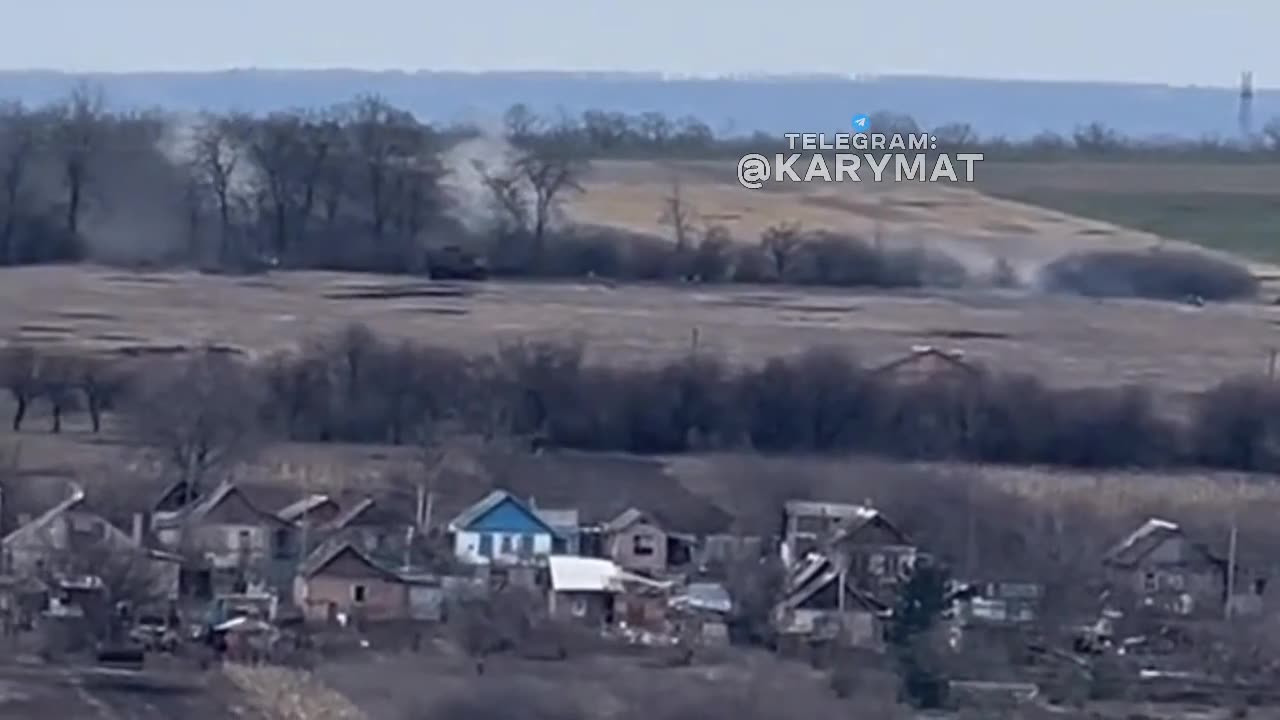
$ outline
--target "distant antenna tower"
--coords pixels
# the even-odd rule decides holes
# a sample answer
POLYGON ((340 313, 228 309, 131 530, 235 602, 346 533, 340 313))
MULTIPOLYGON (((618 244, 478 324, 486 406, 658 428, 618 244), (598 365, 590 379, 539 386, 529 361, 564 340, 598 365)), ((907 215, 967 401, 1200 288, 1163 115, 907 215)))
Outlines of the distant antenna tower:
POLYGON ((1252 109, 1254 93, 1253 88, 1253 77, 1251 71, 1243 71, 1241 78, 1239 109, 1239 118, 1240 132, 1243 139, 1248 140, 1252 138, 1252 109))

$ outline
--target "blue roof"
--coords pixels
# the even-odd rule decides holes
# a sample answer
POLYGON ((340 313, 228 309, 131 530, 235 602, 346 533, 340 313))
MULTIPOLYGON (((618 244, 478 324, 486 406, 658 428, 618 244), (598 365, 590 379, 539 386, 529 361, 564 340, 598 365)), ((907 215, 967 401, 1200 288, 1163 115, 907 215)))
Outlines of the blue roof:
POLYGON ((559 535, 556 531, 529 506, 514 496, 504 491, 496 490, 477 503, 461 513, 450 525, 451 530, 559 535))

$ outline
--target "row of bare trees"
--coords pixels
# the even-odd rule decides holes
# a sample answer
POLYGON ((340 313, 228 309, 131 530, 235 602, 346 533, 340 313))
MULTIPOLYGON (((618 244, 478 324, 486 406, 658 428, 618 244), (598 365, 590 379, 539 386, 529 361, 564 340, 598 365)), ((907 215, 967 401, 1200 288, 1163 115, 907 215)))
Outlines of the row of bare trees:
POLYGON ((185 117, 155 112, 116 112, 91 88, 81 87, 64 102, 33 108, 17 103, 0 104, 0 265, 92 258, 128 262, 187 262, 213 269, 242 270, 264 267, 313 267, 410 272, 426 271, 429 246, 470 241, 477 256, 500 251, 515 254, 498 262, 509 272, 522 273, 535 263, 563 198, 578 189, 584 162, 578 136, 567 128, 545 127, 533 116, 508 139, 493 139, 501 151, 483 163, 464 152, 446 163, 444 152, 479 133, 469 128, 436 128, 378 97, 363 97, 321 110, 273 113, 262 118, 239 113, 185 117), (451 193, 445 182, 451 170, 479 180, 451 193), (479 205, 480 224, 456 211, 459 205, 479 205))
MULTIPOLYGON (((1068 134, 1046 131, 1025 139, 1012 139, 1000 136, 984 136, 972 124, 952 121, 930 128, 906 114, 886 110, 873 113, 868 120, 873 132, 888 134, 929 134, 936 138, 939 149, 981 152, 992 158, 1035 159, 1109 157, 1160 158, 1198 157, 1243 158, 1280 151, 1280 117, 1267 121, 1255 136, 1241 140, 1211 136, 1197 139, 1128 136, 1099 121, 1083 122, 1068 134)), ((587 155, 620 157, 712 157, 773 150, 782 151, 785 146, 780 136, 758 132, 747 136, 731 133, 717 133, 697 118, 685 117, 674 119, 657 112, 633 114, 590 109, 577 117, 561 116, 555 123, 541 118, 526 105, 516 104, 507 111, 505 126, 515 136, 530 137, 554 127, 560 134, 568 130, 587 155)))
POLYGON ((0 387, 11 396, 13 408, 10 424, 13 431, 22 430, 32 404, 41 400, 47 403, 52 432, 56 433, 62 430, 64 416, 67 412, 84 409, 94 432, 100 431, 104 411, 111 409, 125 386, 127 375, 123 363, 106 358, 64 354, 41 353, 29 347, 13 346, 0 350, 0 387))
POLYGON ((411 444, 445 424, 486 436, 584 449, 658 453, 744 448, 768 452, 862 452, 900 457, 1110 467, 1198 464, 1250 470, 1280 469, 1280 388, 1263 379, 1241 378, 1229 381, 1194 399, 1186 422, 1175 421, 1148 388, 1055 389, 1032 377, 982 371, 910 384, 862 366, 840 351, 819 349, 749 367, 732 367, 716 358, 698 354, 658 365, 624 367, 586 363, 581 346, 546 343, 516 343, 492 355, 475 355, 381 338, 356 326, 251 367, 228 354, 208 350, 183 360, 160 360, 132 369, 105 361, 65 360, 22 348, 7 349, 0 360, 0 377, 15 402, 14 425, 19 427, 33 401, 47 400, 56 432, 63 416, 81 398, 97 429, 103 408, 117 407, 142 440, 161 448, 170 464, 193 477, 235 455, 239 448, 277 435, 296 441, 411 444))

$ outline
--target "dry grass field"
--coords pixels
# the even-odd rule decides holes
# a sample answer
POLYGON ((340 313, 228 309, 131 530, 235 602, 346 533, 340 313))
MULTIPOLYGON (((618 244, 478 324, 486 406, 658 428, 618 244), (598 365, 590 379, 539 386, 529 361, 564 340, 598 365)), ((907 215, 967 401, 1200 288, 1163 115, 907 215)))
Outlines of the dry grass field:
POLYGON ((390 336, 478 352, 494 351, 501 342, 528 339, 582 340, 594 361, 635 362, 674 358, 697 348, 735 362, 752 362, 821 345, 845 348, 869 364, 888 361, 923 343, 962 349, 972 357, 1002 370, 1031 372, 1061 384, 1154 383, 1177 391, 1199 389, 1230 375, 1266 371, 1269 348, 1276 346, 1280 308, 1255 304, 1214 304, 1201 308, 1166 303, 985 292, 871 294, 783 288, 662 286, 553 283, 487 283, 456 286, 401 278, 317 272, 289 272, 249 278, 214 276, 189 272, 135 274, 88 266, 0 269, 0 340, 78 351, 87 349, 129 353, 160 353, 211 341, 258 354, 291 346, 358 321, 390 336))
POLYGON ((900 245, 922 244, 947 250, 979 272, 988 270, 996 259, 1004 259, 1027 276, 1048 261, 1070 251, 1106 248, 1133 249, 1189 244, 1246 254, 1259 274, 1274 276, 1280 253, 1257 252, 1257 240, 1208 234, 1211 223, 1237 230, 1252 221, 1280 231, 1280 224, 1266 217, 1241 217, 1232 204, 1217 208, 1206 195, 1280 206, 1280 197, 1272 192, 1280 178, 1280 165, 1167 165, 1152 163, 1063 162, 1059 163, 992 162, 976 164, 974 184, 953 184, 845 182, 831 185, 768 185, 762 190, 748 190, 737 185, 731 161, 709 162, 597 162, 582 195, 569 207, 576 220, 668 236, 672 232, 659 221, 678 181, 682 198, 703 225, 723 224, 741 241, 754 242, 763 230, 778 223, 797 222, 807 228, 841 231, 900 245), (1191 203, 1191 212, 1176 203, 1191 203), (1151 206, 1157 200, 1172 207, 1151 206))

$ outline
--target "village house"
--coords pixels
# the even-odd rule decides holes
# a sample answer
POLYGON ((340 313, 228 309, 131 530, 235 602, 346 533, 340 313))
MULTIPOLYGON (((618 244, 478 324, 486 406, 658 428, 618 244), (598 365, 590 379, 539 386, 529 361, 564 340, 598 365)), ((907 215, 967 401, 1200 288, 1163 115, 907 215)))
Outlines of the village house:
POLYGON ((850 577, 849 569, 840 559, 812 553, 788 574, 783 598, 773 610, 774 627, 785 642, 790 644, 823 643, 877 650, 883 647, 883 624, 890 611, 888 606, 858 588, 850 577))
POLYGON ((1153 517, 1108 551, 1102 560, 1109 585, 1118 597, 1131 599, 1135 609, 1166 616, 1183 617, 1203 617, 1223 614, 1226 595, 1226 561, 1213 554, 1206 545, 1191 540, 1177 523, 1153 517))
POLYGON ((412 560, 410 550, 419 531, 419 520, 410 501, 389 496, 376 497, 366 496, 352 503, 329 522, 318 527, 307 538, 308 549, 335 535, 341 535, 366 554, 384 564, 393 565, 410 565, 412 560))
POLYGON ((192 593, 199 596, 229 592, 242 592, 249 583, 264 582, 275 588, 286 587, 297 560, 296 537, 293 526, 273 514, 257 507, 240 488, 230 482, 225 482, 193 502, 174 508, 170 502, 172 490, 160 501, 153 523, 156 536, 165 547, 198 561, 188 569, 192 593))
POLYGON ((448 528, 453 537, 454 553, 459 562, 472 565, 509 564, 528 564, 545 558, 553 553, 557 540, 563 540, 546 520, 528 504, 511 494, 501 490, 495 490, 473 505, 464 510, 449 523, 448 528))
POLYGON ((548 610, 552 616, 606 628, 616 626, 660 632, 666 631, 667 609, 670 585, 627 571, 609 559, 553 555, 548 558, 550 585, 548 596, 548 610))
POLYGON ((898 588, 908 579, 920 553, 908 537, 880 512, 868 505, 858 505, 801 501, 789 501, 784 506, 784 533, 781 554, 787 567, 803 566, 810 553, 830 557, 840 565, 857 588, 884 603, 892 604, 898 588))
POLYGON ((966 383, 975 379, 980 375, 980 369, 966 360, 962 350, 945 350, 927 345, 919 345, 912 348, 910 353, 871 370, 874 375, 885 377, 902 384, 912 384, 942 380, 966 383))
POLYGON ((538 507, 531 501, 530 506, 551 528, 555 533, 552 542, 553 554, 570 555, 581 555, 581 524, 579 510, 570 508, 558 509, 551 509, 538 507))
POLYGON ((635 508, 629 508, 603 525, 602 532, 605 556, 626 570, 660 576, 668 568, 668 535, 652 516, 635 508))
POLYGON ((677 634, 705 645, 724 645, 729 643, 728 623, 734 608, 732 598, 727 589, 721 583, 700 581, 689 583, 674 594, 668 601, 678 627, 677 634))
POLYGON ((442 604, 440 584, 428 576, 406 576, 379 563, 345 537, 337 537, 315 549, 301 565, 294 582, 293 601, 307 620, 315 622, 335 622, 341 617, 354 622, 381 622, 417 619, 439 620, 442 604))
POLYGON ((77 489, 69 498, 5 536, 0 544, 0 572, 7 576, 44 580, 55 579, 59 586, 100 588, 110 585, 129 585, 109 588, 122 601, 144 603, 143 609, 165 611, 170 603, 177 599, 181 557, 148 545, 141 515, 134 515, 130 533, 126 532, 99 515, 78 509, 84 494, 77 489))

